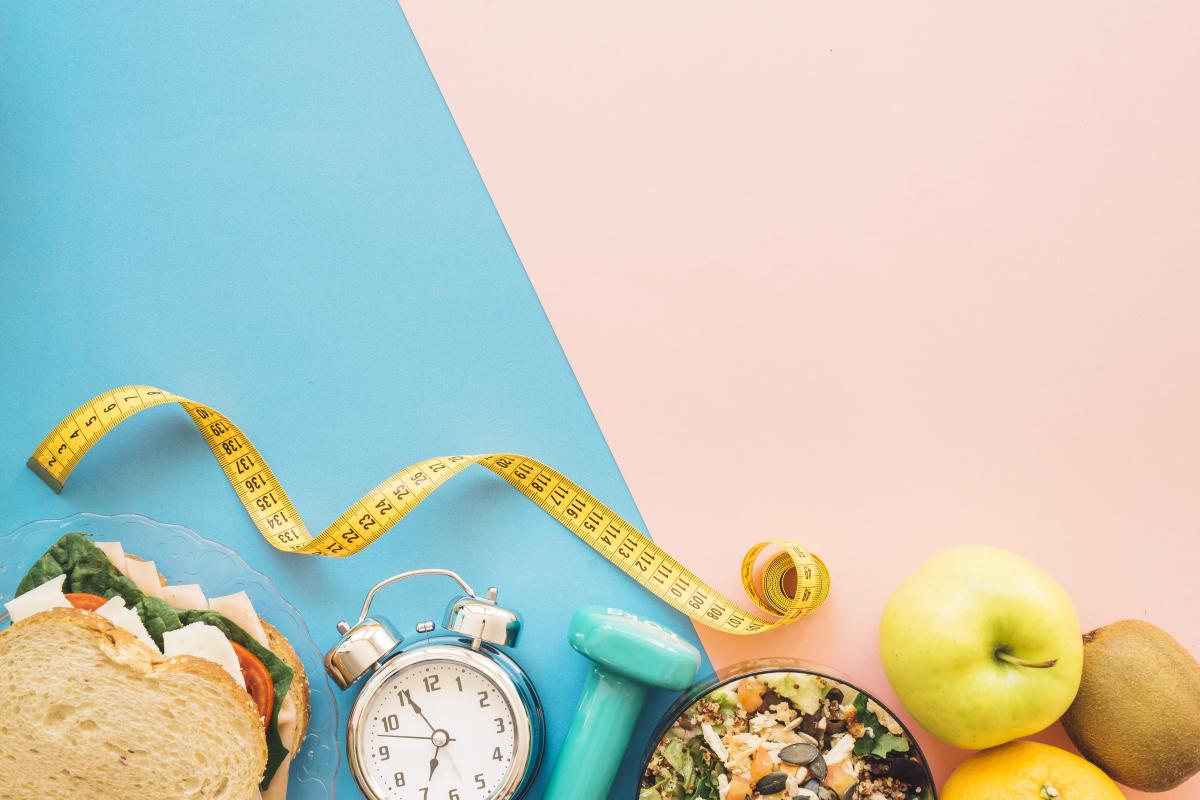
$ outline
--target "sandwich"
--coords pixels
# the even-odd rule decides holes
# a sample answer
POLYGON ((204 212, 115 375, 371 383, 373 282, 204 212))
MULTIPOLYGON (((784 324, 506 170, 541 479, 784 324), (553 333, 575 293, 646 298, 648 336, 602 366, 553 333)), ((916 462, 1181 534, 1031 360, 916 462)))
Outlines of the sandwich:
POLYGON ((259 617, 245 591, 209 599, 198 584, 171 585, 158 575, 155 564, 124 552, 120 542, 95 542, 83 533, 67 533, 36 562, 17 587, 14 599, 4 604, 12 625, 0 632, 0 800, 285 800, 289 768, 307 729, 310 709, 307 677, 296 651, 279 631, 259 617))

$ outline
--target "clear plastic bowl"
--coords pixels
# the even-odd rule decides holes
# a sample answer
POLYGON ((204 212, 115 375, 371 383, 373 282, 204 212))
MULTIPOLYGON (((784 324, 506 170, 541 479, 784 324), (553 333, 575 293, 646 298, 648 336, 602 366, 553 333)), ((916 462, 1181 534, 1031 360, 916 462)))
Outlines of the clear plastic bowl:
POLYGON ((697 701, 725 684, 748 677, 768 673, 798 673, 818 676, 866 696, 891 716, 901 727, 912 748, 908 755, 914 756, 924 770, 926 782, 922 800, 937 800, 937 791, 926 759, 916 739, 911 732, 889 708, 868 691, 831 669, 796 659, 777 658, 748 661, 727 667, 701 680, 679 698, 666 712, 646 747, 632 797, 636 799, 640 791, 642 779, 659 743, 670 728, 697 701))

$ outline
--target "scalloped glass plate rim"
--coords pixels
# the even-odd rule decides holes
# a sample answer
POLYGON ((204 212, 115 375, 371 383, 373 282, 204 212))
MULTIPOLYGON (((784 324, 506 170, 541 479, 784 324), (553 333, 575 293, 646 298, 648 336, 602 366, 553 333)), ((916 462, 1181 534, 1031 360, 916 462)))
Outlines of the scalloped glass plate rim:
POLYGON ((105 515, 82 512, 66 517, 34 520, 0 536, 0 602, 10 600, 19 580, 39 556, 64 533, 77 530, 101 536, 140 538, 130 552, 155 561, 164 575, 173 583, 198 582, 207 594, 246 590, 262 615, 285 634, 303 661, 310 685, 311 718, 309 728, 292 768, 287 800, 332 800, 336 795, 336 776, 340 761, 341 744, 337 728, 337 705, 323 665, 323 655, 314 642, 301 613, 282 595, 270 577, 249 565, 238 553, 221 543, 207 538, 184 525, 161 522, 140 514, 105 515), (181 544, 186 544, 191 552, 210 556, 198 567, 199 559, 190 561, 191 566, 179 567, 181 544), (214 562, 216 554, 224 558, 226 563, 214 562))

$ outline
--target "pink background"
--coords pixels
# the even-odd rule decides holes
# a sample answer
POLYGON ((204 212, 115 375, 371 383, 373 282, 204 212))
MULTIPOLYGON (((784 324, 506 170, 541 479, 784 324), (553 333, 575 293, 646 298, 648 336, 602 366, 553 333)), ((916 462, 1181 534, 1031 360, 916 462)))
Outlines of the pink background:
MULTIPOLYGON (((1186 2, 917 4, 684 0, 586 5, 527 0, 498 3, 403 0, 412 25, 655 538, 732 595, 741 598, 736 566, 745 548, 764 537, 796 538, 826 557, 835 593, 820 614, 780 632, 746 640, 700 631, 715 663, 786 653, 831 664, 893 700, 879 665, 874 631, 889 590, 929 555, 956 543, 989 542, 1024 553, 1057 577, 1075 597, 1085 630, 1125 617, 1148 618, 1200 653, 1196 567, 1200 521, 1200 224, 1200 55, 1197 6, 1186 2)), ((941 777, 966 755, 921 737, 941 777)), ((1196 779, 1162 798, 1200 797, 1196 779)))

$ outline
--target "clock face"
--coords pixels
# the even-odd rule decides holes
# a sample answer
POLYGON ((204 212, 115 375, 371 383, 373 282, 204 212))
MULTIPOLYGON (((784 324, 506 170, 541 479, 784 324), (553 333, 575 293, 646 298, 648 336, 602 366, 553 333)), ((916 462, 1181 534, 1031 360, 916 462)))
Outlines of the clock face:
POLYGON ((365 701, 357 736, 358 762, 364 779, 379 798, 402 800, 483 800, 494 797, 505 785, 519 748, 512 702, 496 682, 482 672, 456 660, 429 659, 413 662, 384 678, 365 701))

